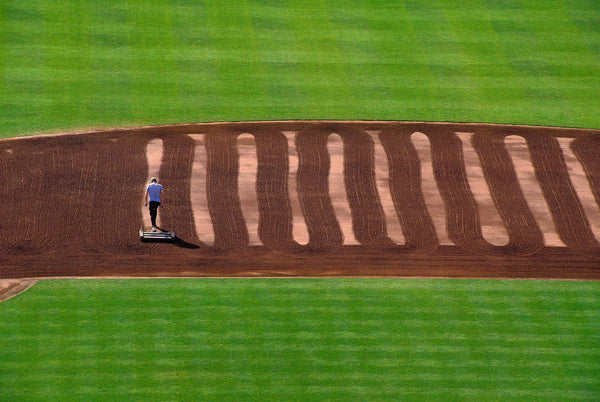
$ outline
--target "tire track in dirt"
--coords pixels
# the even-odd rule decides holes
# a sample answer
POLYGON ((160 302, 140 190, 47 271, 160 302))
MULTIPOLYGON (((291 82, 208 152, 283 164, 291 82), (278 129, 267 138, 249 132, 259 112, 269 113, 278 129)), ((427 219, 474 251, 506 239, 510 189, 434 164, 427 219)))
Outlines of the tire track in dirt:
POLYGON ((248 246, 261 246, 258 229, 260 217, 257 196, 257 172, 258 168, 256 142, 252 134, 245 132, 241 132, 237 134, 236 144, 238 155, 238 161, 239 165, 238 174, 238 192, 240 199, 240 203, 249 238, 248 246))
MULTIPOLYGON (((153 138, 148 141, 145 148, 145 154, 147 166, 147 171, 146 180, 144 186, 144 193, 147 185, 150 183, 152 177, 157 177, 160 181, 160 170, 163 158, 164 149, 163 144, 163 140, 160 138, 153 138)), ((140 205, 143 218, 143 227, 145 231, 150 230, 151 226, 151 218, 149 214, 149 209, 147 205, 144 205, 144 200, 140 205)), ((159 227, 162 225, 162 211, 159 206, 159 212, 156 220, 159 227)))
MULTIPOLYGON (((118 230, 116 226, 110 228, 111 201, 116 197, 121 197, 120 193, 113 193, 113 182, 115 178, 110 173, 111 157, 109 140, 96 137, 71 150, 71 164, 68 175, 72 177, 73 185, 69 195, 69 199, 64 201, 65 206, 70 207, 70 216, 65 216, 64 220, 70 234, 69 240, 86 252, 93 252, 108 246, 109 250, 114 244, 111 231, 118 230)), ((68 143, 60 147, 65 148, 62 152, 67 152, 68 143)), ((63 177, 67 177, 65 170, 63 170, 63 177)))
POLYGON ((560 146, 564 156, 568 169, 569 176, 578 197, 590 224, 590 228, 596 239, 600 241, 600 209, 590 188, 590 183, 580 162, 575 155, 571 147, 575 138, 565 138, 557 137, 560 146))
POLYGON ((426 135, 422 133, 423 128, 416 127, 410 130, 413 133, 409 135, 410 141, 416 151, 421 173, 419 180, 427 212, 432 220, 434 225, 435 232, 439 245, 455 245, 448 236, 447 225, 446 209, 437 184, 434 177, 432 155, 430 140, 426 135))
POLYGON ((490 190, 491 197, 497 210, 508 233, 509 242, 505 248, 519 255, 525 255, 532 254, 542 249, 544 242, 544 238, 526 201, 518 181, 514 166, 504 144, 504 136, 498 135, 488 132, 478 132, 472 138, 473 146, 479 157, 486 181, 490 190))
POLYGON ((81 194, 80 188, 82 172, 74 165, 82 163, 76 154, 80 147, 75 147, 70 153, 66 146, 60 146, 67 141, 60 137, 56 137, 39 146, 39 162, 33 162, 37 165, 29 178, 36 186, 37 196, 33 204, 37 206, 38 222, 33 236, 38 239, 45 252, 50 252, 66 244, 67 240, 76 247, 81 245, 78 236, 82 230, 73 223, 82 212, 77 196, 81 194), (43 218, 39 216, 40 210, 44 214, 43 218))
POLYGON ((70 221, 66 220, 65 209, 65 199, 69 199, 69 192, 73 191, 74 184, 70 176, 72 160, 70 152, 61 152, 57 145, 60 140, 39 138, 12 149, 8 168, 2 184, 8 196, 3 197, 3 201, 9 204, 9 220, 2 224, 3 234, 8 233, 5 250, 30 254, 46 253, 55 250, 66 242, 65 236, 75 235, 69 228, 70 221), (63 175, 62 168, 67 170, 63 175))
POLYGON ((139 140, 129 145, 118 139, 111 139, 104 136, 94 136, 75 147, 69 142, 60 145, 59 153, 71 153, 70 167, 61 171, 62 188, 69 188, 64 180, 69 180, 73 183, 72 190, 65 192, 69 199, 63 202, 65 209, 62 216, 69 234, 66 238, 70 248, 78 248, 86 252, 97 252, 109 250, 139 248, 137 238, 129 228, 137 226, 141 215, 132 212, 132 207, 138 205, 139 193, 137 189, 142 180, 145 164, 137 156, 144 152, 139 140))
POLYGON ((509 242, 509 237, 504 223, 493 200, 482 166, 480 156, 473 145, 474 133, 454 132, 461 139, 463 156, 468 183, 478 208, 480 219, 482 235, 484 239, 494 246, 506 246, 509 242))
POLYGON ((193 211, 190 195, 193 160, 196 145, 194 140, 186 135, 170 135, 163 137, 163 155, 159 173, 160 180, 165 188, 163 197, 164 201, 160 213, 162 226, 168 230, 177 230, 175 235, 188 241, 199 242, 195 228, 193 211))
POLYGON ((405 245, 406 241, 394 205, 390 190, 390 172, 386 152, 381 142, 379 136, 382 130, 376 130, 372 131, 368 130, 365 132, 370 135, 374 146, 375 181, 377 186, 376 190, 381 201, 381 206, 384 214, 386 234, 394 246, 399 245, 405 245))
POLYGON ((588 182, 597 204, 600 208, 600 136, 587 136, 575 139, 571 145, 572 151, 580 162, 584 170, 588 182))
MULTIPOLYGON (((525 228, 517 226, 511 222, 505 221, 509 234, 512 235, 507 246, 495 246, 483 238, 480 221, 478 208, 469 185, 464 163, 461 142, 456 134, 441 128, 436 130, 430 129, 427 134, 432 144, 432 157, 434 165, 434 175, 445 203, 449 236, 458 246, 477 253, 495 256, 502 256, 520 254, 531 254, 540 248, 526 239, 529 233, 523 232, 525 228)), ((501 214, 505 215, 508 212, 503 210, 501 214)))
POLYGON ((195 146, 194 159, 192 165, 192 173, 190 189, 190 195, 194 217, 195 228, 197 236, 202 243, 209 247, 214 246, 214 232, 208 206, 208 202, 206 197, 207 183, 207 152, 205 144, 205 134, 192 134, 188 135, 195 141, 195 146))
MULTIPOLYGON (((114 242, 118 242, 117 249, 121 248, 130 252, 149 253, 161 248, 156 244, 141 244, 137 231, 141 228, 149 231, 151 225, 148 207, 144 205, 145 191, 151 177, 159 177, 160 167, 162 161, 163 145, 162 139, 154 133, 134 133, 138 135, 120 135, 111 139, 113 156, 113 180, 116 180, 115 187, 115 196, 106 202, 111 206, 106 208, 105 215, 111 222, 106 226, 108 234, 114 242), (130 229, 136 227, 136 233, 130 229)), ((161 210, 158 211, 157 224, 161 224, 161 210)))
POLYGON ((58 193, 66 197, 59 201, 59 206, 52 212, 69 232, 60 236, 56 236, 73 242, 73 244, 87 252, 93 250, 93 237, 83 237, 82 234, 91 231, 92 235, 103 231, 104 227, 100 222, 94 227, 91 223, 96 223, 93 214, 95 207, 89 208, 90 205, 97 206, 96 201, 93 196, 95 179, 98 172, 98 166, 95 159, 89 149, 92 142, 94 151, 98 151, 100 155, 105 154, 105 145, 93 140, 68 152, 65 144, 57 144, 56 149, 57 154, 66 156, 64 163, 68 164, 66 169, 60 169, 62 177, 53 176, 49 181, 62 187, 58 193))
POLYGON ((397 251, 427 252, 437 249, 438 243, 435 226, 427 209, 421 185, 421 161, 417 152, 411 141, 413 130, 409 128, 405 130, 392 127, 383 129, 379 135, 380 141, 386 153, 389 167, 389 188, 399 221, 406 241, 405 246, 398 246, 397 251))
POLYGON ((530 150, 528 149, 526 139, 521 135, 515 135, 508 133, 504 138, 504 145, 514 166, 518 182, 521 188, 526 202, 533 215, 537 225, 542 233, 545 247, 567 247, 558 235, 555 225, 546 200, 543 194, 535 174, 535 170, 531 161, 530 150))
POLYGON ((284 134, 278 131, 268 129, 259 133, 254 133, 256 144, 258 164, 256 180, 256 192, 258 199, 259 218, 258 233, 262 243, 268 248, 292 253, 300 250, 301 246, 293 239, 293 216, 288 187, 289 161, 288 141, 284 134))
POLYGON ((344 141, 339 134, 332 132, 327 136, 327 150, 330 162, 329 167, 328 182, 329 194, 335 217, 339 225, 342 235, 344 246, 361 244, 357 239, 353 227, 353 221, 346 184, 344 160, 345 160, 344 151, 344 141))
POLYGON ((3 200, 0 204, 0 249, 7 251, 11 249, 17 244, 17 226, 21 220, 19 212, 16 208, 14 200, 16 199, 15 192, 16 188, 15 181, 17 181, 17 171, 15 168, 14 151, 8 143, 0 144, 0 181, 2 185, 1 195, 3 200))
POLYGON ((111 156, 106 156, 107 162, 105 168, 106 181, 110 182, 114 196, 107 199, 104 195, 106 191, 101 183, 98 187, 97 194, 97 200, 106 206, 102 218, 105 223, 106 235, 111 240, 107 242, 109 249, 129 251, 144 251, 144 246, 140 244, 138 236, 131 228, 139 228, 143 222, 142 212, 139 208, 143 201, 146 181, 147 163, 145 152, 147 141, 129 136, 116 136, 110 139, 110 147, 108 151, 111 156))
POLYGON ((306 127, 297 134, 296 143, 299 159, 297 179, 299 198, 309 234, 308 248, 320 251, 330 251, 340 247, 343 243, 343 236, 331 201, 328 180, 330 168, 330 158, 327 149, 327 140, 331 132, 328 128, 320 128, 306 127))
POLYGON ((381 248, 389 248, 394 245, 387 235, 386 220, 378 193, 375 174, 374 144, 369 134, 364 131, 350 129, 338 130, 337 134, 343 139, 344 169, 344 182, 352 219, 352 228, 356 239, 362 246, 381 248))
POLYGON ((239 251, 247 247, 249 242, 249 235, 241 208, 238 189, 239 155, 237 149, 237 133, 224 130, 215 130, 206 134, 207 162, 207 200, 215 234, 214 248, 218 251, 230 252, 239 251))
POLYGON ((428 130, 425 134, 430 140, 434 176, 445 205, 448 235, 455 244, 470 251, 487 254, 493 254, 493 247, 483 239, 480 226, 479 215, 475 201, 470 190, 463 161, 461 141, 454 133, 444 129, 437 128, 428 130))
POLYGON ((553 137, 538 135, 527 135, 525 139, 530 150, 532 163, 534 167, 537 179, 540 184, 543 193, 548 203, 558 233, 563 242, 571 249, 587 254, 592 253, 596 254, 600 252, 600 245, 591 231, 589 222, 570 180, 566 164, 557 139, 553 137))
POLYGON ((113 186, 109 162, 110 156, 108 140, 91 136, 85 139, 79 138, 79 142, 67 137, 56 137, 39 140, 30 145, 38 150, 26 150, 17 157, 22 161, 26 161, 32 166, 14 166, 25 175, 20 178, 23 187, 16 192, 33 197, 28 199, 16 197, 12 200, 19 202, 20 214, 25 216, 25 223, 30 215, 36 217, 36 222, 29 221, 27 232, 31 232, 41 252, 49 252, 59 248, 91 251, 108 246, 112 248, 110 231, 116 228, 106 228, 106 215, 110 210, 110 200, 120 193, 113 194, 113 186), (36 212, 24 212, 24 208, 35 208, 36 212))
POLYGON ((295 131, 280 131, 286 137, 288 153, 288 167, 289 171, 288 176, 288 187, 292 217, 292 232, 294 241, 302 245, 307 245, 309 240, 309 235, 305 220, 303 216, 298 194, 297 175, 299 164, 299 159, 295 141, 297 132, 295 131))

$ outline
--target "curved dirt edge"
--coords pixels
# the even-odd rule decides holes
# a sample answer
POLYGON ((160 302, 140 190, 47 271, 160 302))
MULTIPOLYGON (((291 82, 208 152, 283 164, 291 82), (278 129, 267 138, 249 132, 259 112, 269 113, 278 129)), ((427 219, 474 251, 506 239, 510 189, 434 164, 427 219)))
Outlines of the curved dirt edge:
POLYGON ((514 124, 463 122, 439 122, 417 121, 387 120, 314 120, 271 120, 202 122, 159 125, 128 126, 124 127, 78 130, 44 134, 22 135, 6 138, 0 138, 0 141, 9 141, 29 139, 92 134, 104 134, 132 132, 152 132, 156 130, 173 130, 181 134, 192 134, 197 133, 196 128, 226 126, 250 126, 266 124, 272 125, 279 124, 285 125, 290 124, 311 124, 315 123, 324 124, 362 124, 385 125, 391 124, 412 125, 425 125, 451 128, 457 130, 468 128, 503 128, 520 130, 521 129, 546 129, 569 134, 578 133, 582 134, 591 133, 597 133, 598 129, 570 127, 514 124))
POLYGON ((35 279, 0 279, 0 303, 14 297, 24 292, 30 288, 39 281, 35 279))

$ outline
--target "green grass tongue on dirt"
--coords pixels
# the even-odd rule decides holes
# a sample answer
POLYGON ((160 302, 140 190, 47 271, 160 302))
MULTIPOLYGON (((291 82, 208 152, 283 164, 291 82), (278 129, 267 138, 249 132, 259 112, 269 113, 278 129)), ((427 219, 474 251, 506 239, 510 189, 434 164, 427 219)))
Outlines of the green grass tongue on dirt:
POLYGON ((570 126, 598 128, 600 103, 600 8, 595 1, 518 1, 509 3, 494 1, 370 1, 286 2, 226 1, 130 1, 25 1, 0 3, 0 135, 97 127, 224 120, 335 119, 466 121, 570 126))
POLYGON ((357 279, 207 279, 191 280, 172 279, 166 280, 66 280, 41 282, 27 292, 0 305, 0 389, 5 400, 51 397, 85 400, 124 398, 142 400, 219 400, 422 399, 487 400, 518 399, 595 399, 600 391, 599 282, 581 282, 357 279))

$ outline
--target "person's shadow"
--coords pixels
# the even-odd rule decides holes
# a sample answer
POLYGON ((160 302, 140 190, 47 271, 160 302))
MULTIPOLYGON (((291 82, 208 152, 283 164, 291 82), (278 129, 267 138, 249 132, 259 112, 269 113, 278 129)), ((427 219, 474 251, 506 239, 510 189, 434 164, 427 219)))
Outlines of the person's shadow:
MULTIPOLYGON (((190 249, 195 249, 199 248, 199 246, 195 244, 186 241, 176 236, 175 237, 171 242, 173 244, 178 247, 190 249)), ((161 228, 157 226, 157 229, 163 233, 170 232, 170 231, 163 228, 161 228)))

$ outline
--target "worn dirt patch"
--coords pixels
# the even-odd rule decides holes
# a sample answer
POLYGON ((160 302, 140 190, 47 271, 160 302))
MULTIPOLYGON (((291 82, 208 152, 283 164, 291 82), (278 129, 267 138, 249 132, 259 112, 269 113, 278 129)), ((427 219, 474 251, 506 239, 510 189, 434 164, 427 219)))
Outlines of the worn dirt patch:
POLYGON ((38 280, 14 279, 4 279, 0 281, 0 302, 7 300, 23 292, 33 286, 38 280))

